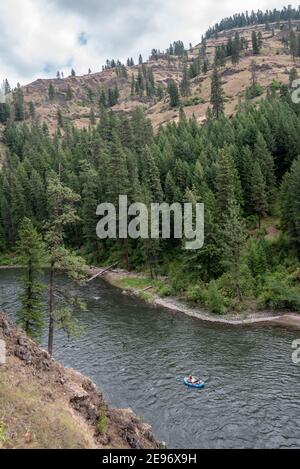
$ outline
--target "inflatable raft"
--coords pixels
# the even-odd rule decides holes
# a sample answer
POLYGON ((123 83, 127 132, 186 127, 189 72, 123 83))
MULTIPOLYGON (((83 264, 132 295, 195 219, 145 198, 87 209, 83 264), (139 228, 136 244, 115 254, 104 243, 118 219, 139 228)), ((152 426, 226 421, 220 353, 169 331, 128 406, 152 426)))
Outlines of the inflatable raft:
POLYGON ((203 389, 205 387, 205 383, 203 381, 199 381, 195 383, 192 383, 190 382, 188 377, 184 378, 184 384, 189 387, 200 389, 203 389))

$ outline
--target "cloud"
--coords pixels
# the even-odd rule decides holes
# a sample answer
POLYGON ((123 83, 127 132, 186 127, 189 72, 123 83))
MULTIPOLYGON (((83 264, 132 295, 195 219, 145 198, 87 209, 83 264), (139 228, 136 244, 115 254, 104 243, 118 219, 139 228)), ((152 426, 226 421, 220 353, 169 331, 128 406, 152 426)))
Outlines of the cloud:
MULTIPOLYGON (((87 73, 88 68, 98 72, 107 58, 126 60, 127 56, 137 58, 140 51, 145 59, 153 48, 165 49, 171 41, 180 39, 187 43, 199 43, 202 35, 208 27, 226 16, 242 11, 283 7, 282 1, 246 0, 242 2, 235 0, 187 0, 183 2, 179 0, 109 0, 12 0, 8 2, 0 2, 0 29, 1 33, 0 52, 0 69, 3 77, 8 77, 13 84, 20 82, 24 84, 40 76, 54 77, 57 70, 63 70, 66 75, 73 66, 78 74, 87 73)), ((295 7, 298 2, 291 2, 295 7)))

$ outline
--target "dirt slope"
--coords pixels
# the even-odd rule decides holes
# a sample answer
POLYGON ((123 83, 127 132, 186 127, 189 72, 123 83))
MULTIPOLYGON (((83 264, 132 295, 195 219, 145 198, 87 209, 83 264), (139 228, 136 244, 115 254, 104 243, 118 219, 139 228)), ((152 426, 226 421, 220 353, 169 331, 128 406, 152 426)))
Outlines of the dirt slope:
MULTIPOLYGON (((140 99, 131 95, 131 79, 133 74, 137 78, 138 66, 127 67, 128 78, 120 78, 114 69, 79 77, 72 77, 50 80, 40 79, 28 85, 23 88, 26 104, 31 101, 35 104, 37 116, 47 123, 52 130, 56 127, 58 109, 61 109, 63 116, 74 123, 77 127, 81 128, 89 125, 90 108, 93 108, 97 119, 99 117, 99 89, 107 90, 118 84, 120 94, 119 103, 112 108, 116 112, 130 113, 138 106, 142 106, 156 128, 160 125, 178 119, 179 109, 170 109, 169 100, 167 92, 160 102, 157 97, 140 99), (50 81, 55 89, 55 97, 51 102, 48 95, 50 81), (69 86, 72 90, 72 99, 67 100, 67 92, 69 86)), ((282 37, 285 33, 280 29, 276 28, 274 38, 270 31, 266 31, 265 26, 238 29, 240 36, 249 40, 249 49, 243 52, 239 65, 232 66, 230 58, 222 69, 223 82, 226 102, 226 113, 230 114, 234 112, 239 100, 243 99, 246 87, 250 84, 250 63, 254 57, 258 66, 257 77, 260 84, 266 89, 274 79, 287 84, 289 72, 292 67, 300 68, 299 60, 294 63, 282 41, 282 37), (263 47, 259 56, 253 57, 251 49, 251 34, 253 29, 260 30, 263 36, 263 47)), ((200 104, 192 105, 191 99, 183 99, 182 103, 187 117, 194 115, 200 122, 204 120, 210 101, 210 72, 206 75, 201 74, 192 80, 192 93, 191 98, 199 98, 200 104)), ((147 65, 152 68, 156 85, 161 84, 165 90, 169 80, 173 79, 178 83, 182 80, 183 64, 181 59, 173 57, 170 63, 165 57, 157 60, 148 60, 147 65)), ((207 56, 212 64, 216 46, 227 42, 228 36, 233 36, 236 30, 219 33, 218 39, 211 39, 207 41, 207 56)), ((188 64, 199 55, 199 45, 188 51, 188 64)), ((299 23, 296 20, 293 24, 295 30, 299 23)), ((282 21, 281 28, 286 27, 282 21)))

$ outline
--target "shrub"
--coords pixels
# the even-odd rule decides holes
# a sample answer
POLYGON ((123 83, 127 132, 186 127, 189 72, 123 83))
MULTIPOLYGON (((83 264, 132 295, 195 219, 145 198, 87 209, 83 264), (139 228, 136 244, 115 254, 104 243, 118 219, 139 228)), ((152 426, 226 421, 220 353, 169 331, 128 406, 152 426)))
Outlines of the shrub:
POLYGON ((183 103, 186 107, 202 104, 206 103, 205 102, 205 100, 203 98, 196 96, 190 98, 183 103))
POLYGON ((170 270, 169 274, 169 278, 170 284, 172 288, 175 292, 182 292, 188 289, 189 281, 190 281, 188 277, 184 272, 181 265, 175 264, 173 264, 170 270))
POLYGON ((288 309, 300 312, 300 288, 294 284, 294 280, 291 276, 287 276, 286 272, 274 272, 276 273, 269 274, 266 279, 262 288, 262 291, 259 297, 259 304, 263 307, 267 307, 276 310, 288 309))
POLYGON ((215 281, 211 281, 208 287, 207 294, 207 306, 212 313, 221 315, 224 314, 225 310, 225 301, 223 296, 219 291, 217 287, 217 285, 215 281))
POLYGON ((252 85, 246 89, 246 99, 253 99, 262 95, 264 91, 264 88, 259 84, 255 84, 253 85, 252 85))
POLYGON ((187 299, 190 301, 205 305, 207 301, 207 291, 206 286, 198 284, 190 287, 187 292, 187 299))
POLYGON ((106 430, 106 426, 107 422, 106 416, 105 414, 101 414, 98 421, 98 430, 100 434, 104 434, 105 430, 106 430))
POLYGON ((6 437, 6 429, 3 423, 0 422, 0 444, 5 444, 7 440, 6 437))
POLYGON ((173 295, 174 293, 174 291, 170 285, 166 284, 162 285, 156 290, 158 296, 163 297, 169 297, 173 295))

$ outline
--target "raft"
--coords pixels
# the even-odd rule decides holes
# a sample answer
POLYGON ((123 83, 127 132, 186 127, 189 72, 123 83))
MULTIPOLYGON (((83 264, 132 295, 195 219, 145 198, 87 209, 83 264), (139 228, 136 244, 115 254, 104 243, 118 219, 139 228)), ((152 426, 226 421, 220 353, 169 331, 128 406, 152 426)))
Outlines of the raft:
POLYGON ((187 378, 184 378, 184 384, 189 387, 200 389, 203 389, 205 387, 205 383, 201 381, 197 383, 194 383, 194 384, 189 381, 189 378, 185 377, 187 378))

